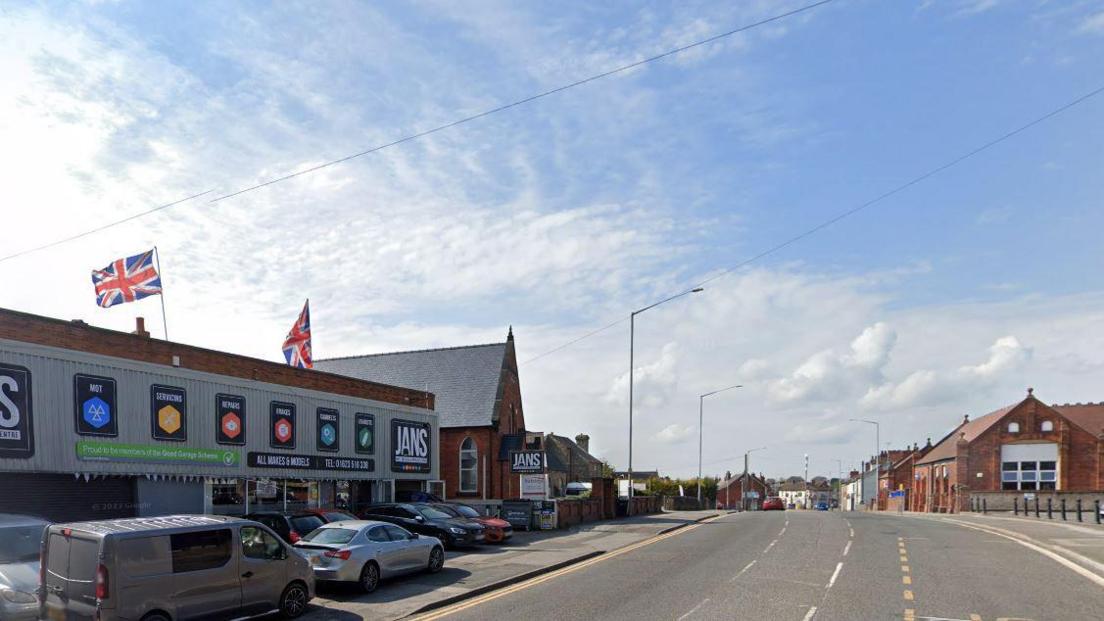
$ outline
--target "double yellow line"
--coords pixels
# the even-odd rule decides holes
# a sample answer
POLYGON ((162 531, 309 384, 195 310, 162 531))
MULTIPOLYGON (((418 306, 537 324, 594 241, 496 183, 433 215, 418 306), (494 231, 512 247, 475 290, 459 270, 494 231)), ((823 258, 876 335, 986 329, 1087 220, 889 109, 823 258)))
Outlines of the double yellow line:
POLYGON ((560 577, 656 543, 691 531, 704 524, 720 519, 725 514, 721 514, 667 533, 655 536, 579 563, 521 582, 517 584, 433 611, 412 618, 413 621, 433 621, 484 604, 488 602, 560 577))

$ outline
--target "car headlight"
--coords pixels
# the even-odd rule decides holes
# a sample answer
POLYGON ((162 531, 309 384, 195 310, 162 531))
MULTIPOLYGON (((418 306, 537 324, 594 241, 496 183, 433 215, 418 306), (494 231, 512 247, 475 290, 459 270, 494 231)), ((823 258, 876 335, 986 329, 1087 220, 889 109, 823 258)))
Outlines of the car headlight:
POLYGON ((463 529, 458 527, 449 527, 449 532, 456 535, 462 535, 466 533, 467 532, 463 529))
POLYGON ((37 597, 31 593, 9 589, 2 589, 0 592, 0 597, 11 603, 22 604, 29 604, 37 602, 37 597))

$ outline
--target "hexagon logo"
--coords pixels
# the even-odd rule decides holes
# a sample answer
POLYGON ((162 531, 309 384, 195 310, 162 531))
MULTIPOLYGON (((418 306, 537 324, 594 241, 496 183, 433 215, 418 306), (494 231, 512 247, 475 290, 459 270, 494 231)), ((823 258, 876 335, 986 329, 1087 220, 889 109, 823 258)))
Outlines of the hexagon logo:
POLYGON ((291 439, 292 433, 292 424, 285 418, 279 418, 274 425, 275 436, 278 441, 282 443, 286 443, 291 439))
POLYGON ((320 429, 321 438, 324 444, 328 446, 333 444, 336 439, 336 431, 332 425, 326 422, 320 429))
POLYGON ((236 439, 241 434, 242 428, 240 417, 235 413, 231 412, 223 415, 220 422, 222 431, 225 436, 232 439, 236 439))
POLYGON ((95 429, 101 429, 111 422, 111 409, 109 404, 99 397, 93 397, 83 402, 82 407, 82 419, 89 425, 95 429))
POLYGON ((165 432, 169 434, 173 434, 180 430, 182 425, 182 416, 178 409, 171 405, 167 405, 158 410, 158 426, 165 432))

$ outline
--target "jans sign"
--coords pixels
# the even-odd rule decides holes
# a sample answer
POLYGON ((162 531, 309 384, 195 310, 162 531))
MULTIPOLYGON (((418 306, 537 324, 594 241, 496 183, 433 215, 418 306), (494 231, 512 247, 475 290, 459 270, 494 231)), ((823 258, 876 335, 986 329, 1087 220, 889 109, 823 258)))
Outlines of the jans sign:
POLYGON ((526 474, 543 473, 545 468, 545 453, 541 451, 532 450, 534 451, 513 451, 510 456, 511 472, 517 474, 526 474))
POLYGON ((211 449, 154 445, 143 445, 81 440, 76 443, 76 454, 79 459, 89 461, 164 463, 228 467, 237 466, 240 462, 240 457, 237 451, 222 449, 211 449))
POLYGON ((409 472, 428 473, 432 469, 430 448, 431 436, 431 425, 427 422, 418 422, 394 419, 391 423, 392 472, 409 472))
POLYGON ((247 464, 252 467, 309 470, 327 470, 373 472, 375 468, 374 459, 351 458, 311 455, 262 453, 258 452, 249 452, 247 464))
POLYGON ((33 428, 32 421, 31 372, 23 367, 0 363, 0 457, 29 458, 34 454, 33 428))

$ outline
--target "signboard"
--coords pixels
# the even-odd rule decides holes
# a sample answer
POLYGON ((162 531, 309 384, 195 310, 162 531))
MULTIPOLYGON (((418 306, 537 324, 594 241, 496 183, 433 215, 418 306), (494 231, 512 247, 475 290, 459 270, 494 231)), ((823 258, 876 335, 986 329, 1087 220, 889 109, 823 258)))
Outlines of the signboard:
POLYGON ((513 451, 510 453, 511 473, 524 474, 543 473, 545 469, 545 452, 536 450, 523 450, 519 451, 513 451))
POLYGON ((153 384, 151 388, 151 420, 152 436, 155 440, 176 441, 182 442, 187 440, 187 414, 186 393, 183 388, 153 384))
POLYGON ((905 497, 906 493, 904 490, 895 490, 889 492, 889 498, 901 498, 905 497))
POLYGON ((21 458, 31 458, 34 454, 31 385, 31 372, 23 367, 0 363, 0 457, 21 458))
POLYGON ((370 413, 357 413, 355 416, 355 452, 362 454, 375 454, 375 415, 370 413))
POLYGON ((270 444, 271 448, 287 449, 291 450, 295 448, 295 418, 296 412, 294 404, 274 401, 270 403, 270 424, 269 428, 270 444))
POLYGON ((430 452, 431 434, 431 423, 392 419, 391 424, 391 443, 392 451, 391 462, 392 472, 406 472, 427 473, 431 471, 431 456, 430 452))
POLYGON ((744 493, 744 497, 748 499, 757 499, 761 496, 758 491, 752 490, 753 491, 748 491, 744 493))
POLYGON ((347 458, 331 456, 305 455, 299 454, 249 452, 247 456, 247 464, 252 467, 307 470, 329 470, 371 472, 375 471, 375 464, 373 459, 357 458, 347 458))
POLYGON ((500 512, 500 517, 510 523, 513 528, 528 530, 531 528, 533 517, 533 506, 527 501, 514 501, 504 500, 501 505, 500 512))
POLYGON ((246 401, 244 397, 224 394, 216 394, 216 442, 220 444, 239 445, 244 445, 246 440, 246 401))
POLYGON ((276 481, 269 479, 260 479, 256 481, 255 495, 259 498, 275 498, 277 494, 277 485, 276 481))
POLYGON ((318 408, 316 412, 317 418, 316 430, 317 428, 316 447, 318 451, 338 452, 340 447, 339 424, 340 415, 338 411, 330 408, 318 408))
POLYGON ((521 497, 528 499, 543 499, 547 498, 547 475, 543 474, 525 474, 520 476, 521 497))
POLYGON ((80 440, 75 446, 78 459, 89 461, 163 463, 169 463, 208 466, 235 466, 240 464, 240 454, 236 451, 225 449, 213 449, 151 445, 130 444, 85 440, 80 440))
POLYGON ((108 436, 113 437, 118 435, 116 399, 116 384, 115 379, 81 374, 75 374, 74 379, 74 396, 75 428, 78 435, 108 436))

